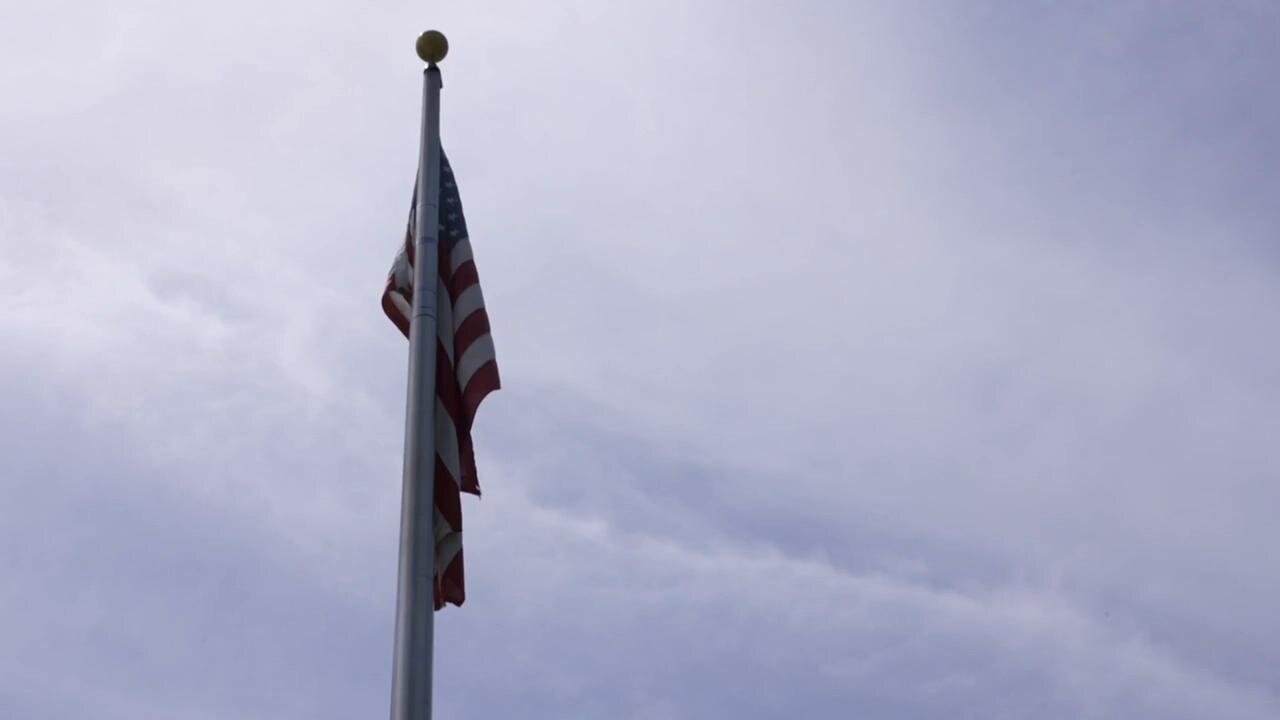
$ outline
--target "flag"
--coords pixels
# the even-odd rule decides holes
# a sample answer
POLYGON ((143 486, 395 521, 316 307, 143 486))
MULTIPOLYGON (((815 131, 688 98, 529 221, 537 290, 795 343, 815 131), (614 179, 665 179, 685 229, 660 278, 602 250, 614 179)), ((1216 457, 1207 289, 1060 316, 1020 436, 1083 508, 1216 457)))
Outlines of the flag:
MULTIPOLYGON (((461 492, 480 494, 470 433, 477 408, 486 395, 500 387, 494 347, 458 191, 448 160, 442 154, 439 211, 439 271, 437 281, 437 312, 434 499, 435 559, 435 607, 440 610, 446 602, 461 606, 465 599, 462 544, 461 492)), ((382 307, 389 318, 408 338, 414 289, 413 278, 416 187, 404 243, 392 264, 382 299, 382 307)))

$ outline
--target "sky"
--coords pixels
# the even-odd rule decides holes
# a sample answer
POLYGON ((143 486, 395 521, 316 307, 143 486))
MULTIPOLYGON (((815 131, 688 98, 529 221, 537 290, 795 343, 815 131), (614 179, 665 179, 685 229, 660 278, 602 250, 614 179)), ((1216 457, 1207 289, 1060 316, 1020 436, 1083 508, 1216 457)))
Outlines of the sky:
POLYGON ((421 80, 412 40, 428 26, 447 32, 441 135, 457 173, 505 386, 484 403, 474 434, 484 498, 465 498, 468 602, 437 615, 435 699, 438 718, 992 718, 1272 720, 1280 715, 1279 455, 1280 317, 1280 8, 1269 2, 693 2, 187 3, 0 2, 0 578, 0 718, 227 719, 384 717, 389 705, 407 346, 378 307, 385 274, 402 235, 416 162, 421 80))

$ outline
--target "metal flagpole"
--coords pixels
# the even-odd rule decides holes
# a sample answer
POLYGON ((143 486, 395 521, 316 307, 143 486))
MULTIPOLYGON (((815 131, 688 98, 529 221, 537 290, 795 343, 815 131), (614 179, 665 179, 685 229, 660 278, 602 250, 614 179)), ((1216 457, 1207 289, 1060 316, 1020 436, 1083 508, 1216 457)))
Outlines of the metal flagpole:
POLYGON ((441 156, 439 134, 439 100, 442 81, 437 65, 449 49, 444 35, 430 30, 417 39, 417 53, 429 65, 425 70, 413 245, 414 249, 413 304, 411 318, 407 405, 398 584, 392 684, 391 720, 431 720, 435 566, 434 507, 436 338, 438 269, 438 224, 441 156))

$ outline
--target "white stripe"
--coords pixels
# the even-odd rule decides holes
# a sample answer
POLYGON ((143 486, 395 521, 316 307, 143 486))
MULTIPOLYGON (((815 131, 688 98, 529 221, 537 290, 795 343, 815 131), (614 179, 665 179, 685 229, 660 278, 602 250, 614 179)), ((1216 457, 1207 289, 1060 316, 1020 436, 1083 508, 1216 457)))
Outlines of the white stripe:
POLYGON ((451 272, 456 271, 458 267, 473 258, 472 249, 468 238, 460 238, 455 241, 454 247, 451 253, 450 264, 451 272))
POLYGON ((461 388, 465 389, 471 378, 479 368, 496 357, 491 335, 487 333, 476 339, 473 343, 462 355, 456 366, 456 372, 461 388))
POLYGON ((437 545, 448 535, 455 533, 455 530, 450 526, 445 518, 438 508, 434 509, 433 531, 437 545))
POLYGON ((411 309, 410 304, 402 293, 397 290, 392 290, 390 294, 391 301, 399 315, 408 323, 411 319, 410 315, 411 309))
POLYGON ((396 257, 393 263, 392 274, 394 286, 398 288, 409 288, 412 284, 412 270, 403 249, 396 257))
POLYGON ((453 482, 460 484, 461 474, 458 436, 453 421, 437 396, 435 411, 435 429, 436 451, 445 467, 451 475, 453 482))
POLYGON ((454 322, 453 306, 447 289, 442 282, 437 281, 437 337, 444 349, 450 363, 454 362, 455 346, 453 334, 454 322))
POLYGON ((437 575, 443 575, 462 547, 462 532, 453 532, 443 538, 437 540, 436 549, 436 571, 437 575))
POLYGON ((455 332, 467 318, 476 311, 484 308, 484 303, 480 287, 478 283, 463 292, 453 306, 453 327, 455 332))

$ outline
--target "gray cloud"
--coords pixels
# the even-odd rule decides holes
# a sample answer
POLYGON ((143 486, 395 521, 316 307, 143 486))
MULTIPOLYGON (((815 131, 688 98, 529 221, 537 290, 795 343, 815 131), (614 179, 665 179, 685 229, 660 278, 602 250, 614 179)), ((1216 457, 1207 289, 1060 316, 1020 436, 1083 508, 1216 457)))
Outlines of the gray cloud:
MULTIPOLYGON (((441 717, 1030 717, 1268 718, 1277 715, 1280 578, 1269 566, 1278 465, 1270 448, 1280 385, 1269 321, 1280 309, 1275 250, 1274 9, 1242 3, 1155 10, 1138 2, 1056 9, 986 2, 951 11, 932 4, 661 4, 626 9, 586 3, 437 10, 455 48, 445 67, 445 139, 461 181, 507 388, 488 401, 476 429, 485 499, 467 504, 468 606, 439 616, 437 700, 441 717)), ((421 20, 408 5, 182 9, 137 1, 97 12, 60 2, 22 9, 2 32, 0 90, 20 101, 0 118, 0 320, 5 469, 0 476, 0 638, 0 713, 8 717, 343 717, 386 710, 404 375, 404 345, 376 309, 382 278, 403 224, 414 158, 418 85, 408 43, 421 20)))

